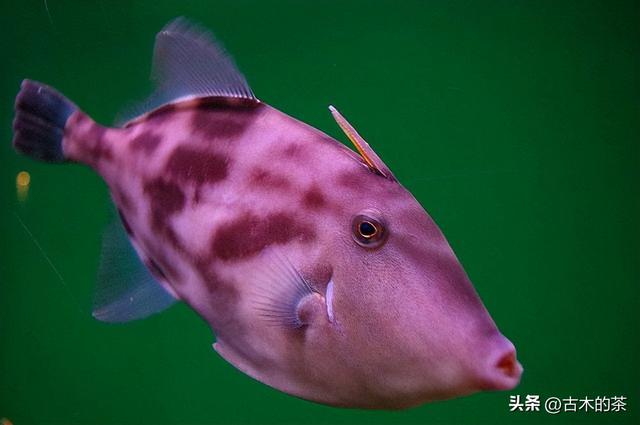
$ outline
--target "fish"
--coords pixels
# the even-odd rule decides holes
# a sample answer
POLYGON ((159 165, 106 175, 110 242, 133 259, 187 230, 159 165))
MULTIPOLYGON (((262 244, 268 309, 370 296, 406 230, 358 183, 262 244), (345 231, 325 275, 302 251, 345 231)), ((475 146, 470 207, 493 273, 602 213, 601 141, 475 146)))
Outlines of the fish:
POLYGON ((97 123, 63 95, 41 82, 24 80, 16 98, 13 145, 19 153, 50 163, 76 163, 92 168, 106 183, 119 217, 104 235, 93 310, 95 319, 113 324, 143 319, 182 301, 204 319, 212 330, 215 351, 230 364, 256 380, 292 396, 336 407, 395 410, 484 391, 510 390, 518 385, 523 370, 512 342, 500 332, 440 228, 347 119, 332 105, 329 111, 355 149, 259 100, 232 58, 210 32, 182 17, 169 22, 156 36, 151 76, 157 88, 144 105, 112 127, 97 123))

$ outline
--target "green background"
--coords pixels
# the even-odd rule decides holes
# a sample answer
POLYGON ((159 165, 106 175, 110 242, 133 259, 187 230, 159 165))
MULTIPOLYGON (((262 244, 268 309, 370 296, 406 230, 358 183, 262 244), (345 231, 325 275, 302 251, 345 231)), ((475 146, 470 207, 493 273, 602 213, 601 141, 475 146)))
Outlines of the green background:
POLYGON ((1 4, 0 156, 0 414, 17 424, 308 423, 312 424, 571 423, 640 423, 639 277, 640 9, 639 2, 473 1, 386 2, 130 1, 28 1, 6 1, 1 4), (183 304, 144 321, 117 326, 98 323, 89 314, 102 229, 109 219, 108 195, 102 180, 82 166, 40 164, 16 155, 10 146, 13 99, 22 78, 38 79, 56 87, 102 123, 110 123, 121 108, 146 95, 154 34, 169 20, 183 14, 211 28, 231 51, 260 99, 343 140, 326 107, 331 103, 340 108, 441 226, 501 330, 514 342, 525 371, 520 386, 510 392, 485 393, 397 412, 378 412, 329 408, 290 397, 254 381, 224 362, 211 348, 212 337, 205 323, 183 304), (509 413, 509 394, 569 397, 626 395, 629 404, 625 413, 509 413), (20 170, 30 171, 32 182, 27 202, 17 201, 15 177, 20 170))

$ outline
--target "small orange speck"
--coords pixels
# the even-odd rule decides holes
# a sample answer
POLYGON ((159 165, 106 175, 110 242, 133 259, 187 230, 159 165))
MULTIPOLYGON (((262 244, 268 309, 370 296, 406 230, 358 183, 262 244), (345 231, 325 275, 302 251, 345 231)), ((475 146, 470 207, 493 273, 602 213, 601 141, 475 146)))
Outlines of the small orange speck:
POLYGON ((22 171, 17 174, 16 181, 17 186, 26 187, 24 186, 29 186, 30 182, 30 175, 27 171, 22 171))
POLYGON ((13 424, 9 419, 5 418, 1 418, 0 421, 0 425, 13 425, 13 424))

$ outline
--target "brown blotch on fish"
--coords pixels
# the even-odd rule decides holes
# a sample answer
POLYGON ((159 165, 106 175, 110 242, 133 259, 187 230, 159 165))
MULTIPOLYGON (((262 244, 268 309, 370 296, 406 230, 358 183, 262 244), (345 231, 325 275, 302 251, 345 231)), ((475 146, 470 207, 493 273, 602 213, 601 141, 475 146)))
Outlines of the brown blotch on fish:
POLYGON ((221 225, 219 229, 214 233, 212 240, 212 251, 214 256, 223 260, 241 259, 259 252, 267 246, 286 243, 294 240, 309 241, 315 237, 313 230, 290 214, 280 212, 270 214, 264 217, 259 217, 250 213, 246 213, 233 220, 221 225))
POLYGON ((181 210, 185 204, 185 197, 180 187, 173 183, 165 180, 161 178, 157 178, 150 181, 145 184, 144 189, 145 193, 149 196, 152 202, 152 209, 161 209, 168 215, 169 215, 181 210))
POLYGON ((324 194, 318 186, 314 185, 306 191, 303 197, 303 202, 305 206, 311 209, 319 209, 324 207, 328 204, 324 194))
POLYGON ((154 126, 158 126, 165 122, 165 121, 169 121, 175 118, 175 114, 172 114, 179 110, 179 104, 175 103, 171 103, 162 106, 154 110, 147 113, 134 118, 124 123, 123 128, 128 128, 143 121, 152 122, 154 126))
POLYGON ((227 175, 228 169, 227 159, 223 156, 215 153, 200 149, 195 149, 188 146, 179 146, 174 150, 169 159, 166 168, 169 174, 175 178, 180 182, 184 183, 193 182, 199 185, 206 183, 212 184, 224 179, 227 175))
POLYGON ((180 109, 180 103, 169 103, 171 104, 164 105, 156 110, 152 112, 148 115, 147 119, 154 121, 154 124, 159 124, 167 120, 170 120, 174 118, 174 113, 180 109))
POLYGON ((217 304, 211 307, 222 317, 227 317, 235 322, 233 325, 235 327, 243 325, 233 319, 237 308, 237 305, 240 300, 240 294, 236 286, 231 282, 225 280, 216 272, 215 267, 210 260, 200 256, 195 262, 194 266, 205 285, 209 294, 215 295, 211 300, 217 304))
MULTIPOLYGON (((207 96, 185 101, 184 103, 200 108, 238 108, 255 109, 261 107, 262 103, 258 100, 254 99, 239 97, 217 96, 207 96)), ((174 105, 180 106, 183 102, 174 105)))
POLYGON ((151 223, 154 229, 169 239, 169 240, 176 248, 181 249, 181 244, 169 222, 170 216, 184 208, 186 201, 183 191, 175 184, 160 178, 147 182, 144 187, 145 193, 149 196, 151 203, 151 223))
POLYGON ((297 158, 304 152, 304 148, 301 144, 297 143, 287 143, 283 149, 282 148, 282 153, 284 157, 289 158, 287 159, 297 158))
POLYGON ((260 104, 253 103, 246 105, 238 105, 230 104, 226 101, 224 102, 205 102, 199 106, 193 113, 191 124, 194 131, 202 136, 207 140, 211 140, 212 137, 216 139, 231 139, 239 137, 253 120, 260 104))
POLYGON ((211 260, 205 256, 199 256, 195 261, 194 265, 196 270, 197 270, 210 293, 218 290, 221 285, 225 283, 221 277, 216 273, 215 268, 212 264, 211 260))
POLYGON ((291 187, 291 183, 285 176, 271 172, 267 170, 263 169, 256 169, 251 172, 250 178, 250 182, 252 186, 264 187, 280 189, 286 189, 291 187))
POLYGON ((130 145, 131 149, 135 151, 141 151, 147 154, 153 153, 158 146, 162 140, 162 137, 158 135, 152 133, 144 132, 131 140, 130 145))

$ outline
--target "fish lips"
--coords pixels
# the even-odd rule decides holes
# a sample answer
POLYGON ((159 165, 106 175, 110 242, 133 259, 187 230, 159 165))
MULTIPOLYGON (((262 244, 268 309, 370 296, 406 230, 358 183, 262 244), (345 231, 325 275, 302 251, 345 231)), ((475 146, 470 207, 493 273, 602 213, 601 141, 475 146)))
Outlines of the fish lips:
POLYGON ((512 342, 498 332, 490 337, 489 344, 489 353, 484 360, 478 363, 476 372, 479 386, 481 390, 495 391, 504 390, 510 390, 516 387, 519 383, 524 369, 517 359, 516 349, 512 342))

